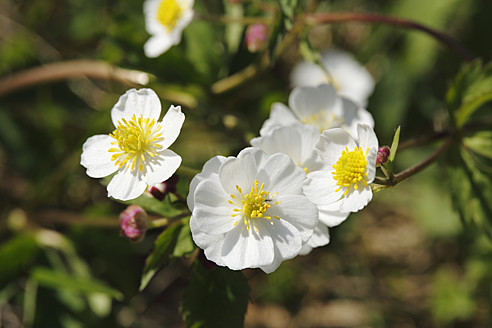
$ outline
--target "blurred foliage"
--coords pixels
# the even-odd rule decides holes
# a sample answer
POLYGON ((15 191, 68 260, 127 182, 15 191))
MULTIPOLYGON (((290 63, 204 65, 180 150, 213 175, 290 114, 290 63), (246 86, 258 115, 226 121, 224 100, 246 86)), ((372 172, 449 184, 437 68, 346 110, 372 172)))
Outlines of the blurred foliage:
MULTIPOLYGON (((200 170, 204 162, 216 154, 234 155, 256 136, 274 101, 286 103, 290 89, 289 71, 303 57, 334 46, 348 50, 368 68, 378 83, 367 108, 374 116, 381 146, 390 144, 396 127, 401 125, 400 142, 444 128, 451 119, 464 138, 455 140, 446 153, 446 166, 434 166, 389 191, 380 191, 367 209, 350 217, 344 225, 331 230, 331 244, 283 264, 274 274, 266 275, 254 269, 236 273, 222 268, 207 269, 196 257, 186 220, 159 232, 151 229, 143 242, 135 245, 120 236, 118 216, 126 205, 107 199, 103 181, 88 178, 79 163, 82 143, 91 135, 111 132, 110 109, 128 86, 112 81, 81 78, 36 85, 0 97, 0 327, 178 327, 187 324, 195 328, 224 316, 224 322, 213 326, 240 326, 247 307, 245 325, 249 327, 361 327, 488 327, 492 325, 492 244, 483 234, 483 227, 490 229, 492 192, 491 175, 492 134, 488 130, 468 133, 466 129, 490 114, 491 82, 489 62, 492 56, 488 33, 492 28, 492 2, 484 0, 407 0, 255 1, 195 1, 195 11, 200 15, 236 17, 269 16, 269 10, 280 10, 271 28, 270 55, 276 61, 236 87, 222 93, 212 93, 212 84, 261 62, 264 54, 249 54, 243 40, 246 24, 196 20, 185 29, 181 43, 156 59, 145 58, 142 47, 149 36, 145 30, 141 0, 114 1, 104 0, 7 0, 0 3, 0 80, 29 68, 64 60, 81 59, 102 60, 120 67, 148 72, 154 76, 149 85, 161 96, 164 110, 171 104, 182 104, 187 118, 180 137, 171 148, 184 158, 178 190, 184 196, 195 170, 200 170), (315 11, 322 12, 367 11, 409 18, 447 32, 482 60, 464 66, 461 58, 422 33, 380 25, 348 23, 314 27, 278 48, 295 23, 295 13, 315 11), (213 301, 223 312, 206 312, 203 306, 213 301), (245 301, 251 286, 249 306, 245 301), (466 225, 458 225, 460 216, 466 225)), ((173 216, 182 212, 175 198, 169 197, 162 202, 143 196, 136 201, 153 215, 173 216)), ((433 147, 427 146, 398 152, 394 165, 395 173, 429 156, 433 147)))

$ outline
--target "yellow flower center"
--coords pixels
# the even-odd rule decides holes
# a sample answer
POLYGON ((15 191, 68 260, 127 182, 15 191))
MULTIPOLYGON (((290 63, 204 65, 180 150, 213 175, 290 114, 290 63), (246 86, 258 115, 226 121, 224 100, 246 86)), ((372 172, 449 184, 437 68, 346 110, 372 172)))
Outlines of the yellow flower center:
POLYGON ((172 31, 181 17, 183 12, 182 8, 178 5, 177 0, 163 0, 160 4, 157 13, 157 20, 170 32, 172 31))
POLYGON ((150 120, 149 118, 137 117, 134 114, 128 122, 124 117, 118 122, 118 126, 110 135, 114 140, 111 144, 117 147, 108 150, 114 153, 111 158, 120 168, 125 165, 133 170, 137 167, 141 172, 146 159, 155 157, 162 147, 159 142, 163 140, 160 123, 156 125, 154 119, 150 120))
POLYGON ((334 178, 336 180, 339 187, 336 192, 340 191, 344 187, 348 188, 344 191, 344 195, 347 195, 351 186, 356 190, 358 189, 358 184, 361 180, 365 186, 369 186, 366 180, 367 174, 366 169, 368 162, 365 157, 369 153, 369 148, 367 148, 365 156, 361 148, 356 146, 353 151, 349 151, 347 147, 345 149, 335 165, 332 165, 336 172, 333 172, 334 178))
POLYGON ((303 117, 300 121, 305 124, 312 125, 318 128, 322 132, 327 129, 340 126, 343 122, 343 118, 339 117, 331 112, 327 110, 320 110, 319 112, 303 117))
MULTIPOLYGON (((230 216, 234 218, 241 215, 248 232, 252 223, 255 231, 257 232, 258 230, 255 223, 255 218, 263 218, 272 221, 272 216, 267 215, 267 210, 273 205, 279 204, 280 200, 272 204, 272 201, 278 193, 274 193, 271 197, 270 193, 264 190, 264 182, 258 187, 259 183, 256 179, 249 194, 244 194, 239 186, 235 185, 237 190, 241 196, 241 201, 234 194, 229 195, 233 199, 228 201, 232 205, 240 205, 232 211, 236 212, 230 216)), ((279 216, 273 216, 274 219, 280 220, 279 216)), ((239 220, 234 223, 236 226, 239 220)))

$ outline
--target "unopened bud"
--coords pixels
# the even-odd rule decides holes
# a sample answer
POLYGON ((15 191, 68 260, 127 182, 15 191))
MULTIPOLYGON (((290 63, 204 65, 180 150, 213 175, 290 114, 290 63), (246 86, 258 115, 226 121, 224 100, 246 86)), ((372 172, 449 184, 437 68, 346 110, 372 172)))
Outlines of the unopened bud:
POLYGON ((135 205, 131 205, 121 213, 120 216, 120 223, 121 233, 129 239, 135 242, 141 241, 144 237, 146 233, 147 227, 147 213, 139 206, 135 205))
POLYGON ((249 25, 246 31, 246 37, 245 37, 247 49, 251 52, 257 52, 266 45, 266 41, 268 36, 268 29, 266 25, 261 23, 249 25))
POLYGON ((152 186, 149 191, 155 198, 162 201, 166 196, 169 193, 175 193, 176 191, 177 184, 179 180, 179 176, 175 174, 173 174, 169 179, 158 184, 152 186))
POLYGON ((387 146, 383 146, 378 148, 377 159, 376 165, 378 166, 387 162, 390 152, 390 148, 387 146))

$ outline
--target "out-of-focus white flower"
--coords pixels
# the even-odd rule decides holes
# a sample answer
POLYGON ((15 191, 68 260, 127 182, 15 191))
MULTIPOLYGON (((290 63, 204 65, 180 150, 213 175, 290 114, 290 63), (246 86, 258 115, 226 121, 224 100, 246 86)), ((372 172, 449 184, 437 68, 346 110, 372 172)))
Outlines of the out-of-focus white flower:
POLYGON ((313 125, 318 128, 319 132, 329 129, 339 127, 343 128, 353 135, 356 136, 356 127, 358 123, 365 123, 374 127, 374 121, 371 114, 366 110, 350 100, 339 96, 333 86, 329 84, 323 84, 313 87, 298 87, 293 90, 289 96, 289 108, 281 103, 273 103, 270 117, 264 123, 260 131, 260 135, 266 135, 275 128, 279 126, 290 126, 301 123, 309 125, 313 125))
POLYGON ((181 163, 181 157, 167 148, 175 141, 179 134, 185 118, 180 106, 171 106, 161 122, 157 122, 161 112, 161 103, 154 91, 150 89, 131 89, 121 96, 111 112, 111 118, 116 129, 110 135, 96 135, 91 137, 84 143, 81 163, 86 169, 89 176, 95 178, 101 178, 116 173, 107 187, 109 197, 122 200, 128 200, 136 198, 142 194, 148 187, 166 180, 175 172, 181 163))
POLYGON ((271 156, 256 148, 246 148, 236 157, 214 157, 205 164, 202 172, 192 180, 187 201, 192 214, 190 224, 193 239, 197 245, 203 249, 207 258, 221 266, 226 266, 234 270, 249 268, 259 268, 268 273, 273 272, 283 260, 290 259, 299 254, 302 246, 311 236, 318 220, 318 211, 316 206, 303 195, 302 185, 306 178, 306 174, 287 155, 278 153, 271 156))
POLYGON ((147 57, 153 58, 158 56, 168 50, 171 46, 179 44, 181 40, 181 35, 183 30, 191 21, 193 17, 193 8, 194 0, 145 0, 144 5, 145 24, 147 31, 151 36, 144 46, 144 50, 147 57))
MULTIPOLYGON (((329 169, 328 164, 322 161, 315 149, 316 142, 318 141, 320 135, 319 131, 315 126, 297 124, 292 126, 282 126, 275 129, 267 135, 255 138, 250 141, 251 145, 260 149, 268 154, 285 153, 293 160, 295 164, 303 169, 307 173, 313 172, 318 170, 329 169)), ((319 212, 319 220, 313 235, 303 247, 300 253, 302 255, 308 254, 313 248, 323 246, 329 243, 329 232, 321 217, 323 213, 319 212)))
POLYGON ((320 212, 324 212, 322 221, 330 227, 340 224, 350 212, 357 212, 367 205, 372 198, 372 191, 370 185, 374 179, 376 168, 376 160, 378 149, 378 140, 372 128, 364 123, 357 126, 358 134, 357 141, 344 130, 336 128, 324 131, 316 145, 316 150, 323 161, 331 168, 327 170, 319 170, 308 174, 308 179, 304 185, 304 192, 309 199, 319 206, 320 212))
POLYGON ((301 86, 315 86, 325 83, 330 83, 335 86, 339 94, 353 100, 362 106, 366 106, 368 98, 372 93, 374 88, 374 81, 370 73, 353 58, 349 53, 336 49, 332 49, 323 53, 321 59, 324 69, 314 63, 305 61, 298 64, 294 67, 291 73, 291 82, 294 87, 301 86))

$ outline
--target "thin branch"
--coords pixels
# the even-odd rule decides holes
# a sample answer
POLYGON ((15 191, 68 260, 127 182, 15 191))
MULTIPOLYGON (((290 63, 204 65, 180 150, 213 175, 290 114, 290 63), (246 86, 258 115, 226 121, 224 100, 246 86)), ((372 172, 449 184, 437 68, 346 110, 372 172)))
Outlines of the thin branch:
POLYGON ((431 164, 445 151, 451 146, 453 138, 448 136, 441 146, 437 149, 428 157, 424 160, 416 165, 401 172, 395 175, 393 181, 394 185, 421 171, 427 167, 431 164))
POLYGON ((419 23, 410 20, 372 13, 349 13, 339 12, 337 13, 320 13, 308 14, 304 16, 306 22, 311 24, 328 23, 357 22, 375 23, 386 24, 421 31, 431 36, 454 51, 464 59, 470 62, 477 58, 455 40, 455 39, 448 35, 419 23))
POLYGON ((38 84, 45 83, 72 78, 85 77, 108 80, 114 80, 130 86, 140 85, 144 85, 148 83, 152 75, 143 71, 125 69, 117 67, 103 61, 83 60, 75 60, 71 61, 59 62, 29 69, 7 76, 0 80, 0 97, 16 90, 38 84))

